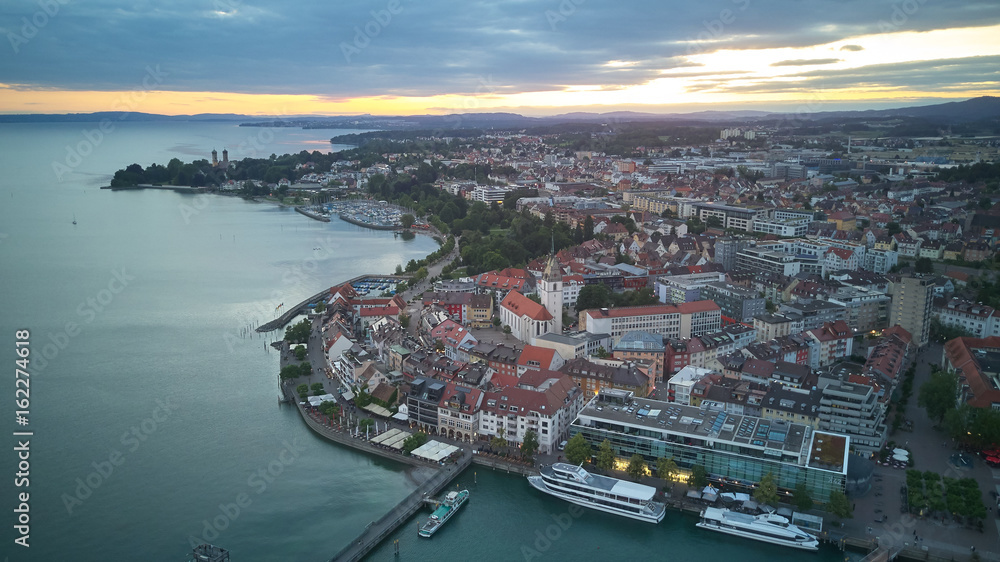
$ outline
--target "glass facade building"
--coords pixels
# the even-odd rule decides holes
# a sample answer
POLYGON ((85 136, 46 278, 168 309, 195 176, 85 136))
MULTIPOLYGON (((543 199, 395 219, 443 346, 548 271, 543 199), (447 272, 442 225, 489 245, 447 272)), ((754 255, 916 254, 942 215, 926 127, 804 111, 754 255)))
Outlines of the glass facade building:
POLYGON ((812 498, 819 503, 826 503, 832 491, 844 492, 849 437, 815 430, 805 425, 740 415, 652 400, 612 397, 598 395, 579 415, 570 427, 571 437, 581 432, 595 452, 605 438, 609 441, 616 456, 626 461, 636 453, 641 454, 653 471, 659 458, 673 458, 680 469, 688 473, 694 465, 704 466, 711 481, 733 491, 753 488, 767 472, 774 474, 780 494, 789 495, 800 482, 804 482, 812 498))

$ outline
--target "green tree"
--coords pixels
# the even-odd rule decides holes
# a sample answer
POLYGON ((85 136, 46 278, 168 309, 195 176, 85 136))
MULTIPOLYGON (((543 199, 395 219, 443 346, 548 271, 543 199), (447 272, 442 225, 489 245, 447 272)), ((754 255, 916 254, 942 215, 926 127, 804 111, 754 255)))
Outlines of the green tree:
POLYGON ((408 229, 412 227, 415 222, 415 219, 413 215, 408 213, 405 213, 400 216, 400 224, 404 229, 408 229))
POLYGON ((705 219, 705 223, 706 227, 711 228, 723 228, 723 222, 721 218, 717 216, 711 216, 705 219))
POLYGON ((490 447, 494 450, 498 451, 506 448, 508 444, 507 440, 502 437, 498 436, 494 436, 490 441, 490 447))
POLYGON ((691 475, 688 483, 698 488, 702 488, 708 484, 708 480, 706 468, 702 465, 693 465, 691 468, 691 475))
POLYGON ((584 241, 588 241, 594 239, 594 223, 593 219, 591 215, 587 215, 584 222, 583 227, 583 237, 584 241))
POLYGON ((828 512, 838 519, 848 519, 853 518, 853 510, 851 505, 845 494, 842 492, 836 490, 831 492, 829 500, 826 507, 828 512))
POLYGON ((311 331, 311 324, 308 319, 304 319, 300 322, 287 328, 285 334, 285 340, 293 344, 301 344, 307 342, 311 331))
POLYGON ((404 329, 409 327, 410 322, 411 318, 409 314, 401 313, 399 317, 400 324, 404 329))
POLYGON ((613 451, 609 439, 604 439, 599 446, 596 458, 596 466, 602 470, 609 471, 614 468, 615 462, 615 455, 613 451))
POLYGON ((418 432, 406 438, 403 442, 403 449, 406 454, 410 454, 414 450, 426 443, 428 439, 428 435, 423 432, 418 432))
POLYGON ((318 409, 322 413, 329 416, 331 419, 335 418, 339 415, 341 407, 336 403, 332 401, 325 401, 320 404, 318 409))
POLYGON ((364 408, 371 404, 372 400, 371 395, 364 391, 365 390, 360 390, 355 396, 353 401, 358 408, 364 408))
POLYGON ((301 399, 305 400, 309 392, 309 388, 307 384, 301 384, 296 387, 296 391, 299 395, 301 399))
POLYGON ((933 273, 934 269, 932 260, 928 257, 921 257, 916 260, 915 265, 915 269, 917 273, 933 273))
POLYGON ((568 440, 567 444, 564 451, 567 461, 572 464, 578 465, 590 459, 592 455, 592 448, 580 432, 568 440))
POLYGON ((576 311, 581 311, 589 309, 606 308, 611 302, 611 291, 608 286, 602 283, 595 283, 586 285, 580 289, 576 306, 576 311))
POLYGON ((799 512, 804 512, 812 509, 814 502, 809 492, 805 482, 799 482, 796 486, 793 496, 793 500, 799 512))
POLYGON ((326 309, 326 305, 325 301, 321 300, 317 303, 314 309, 315 313, 321 313, 325 311, 326 309))
POLYGON ((312 373, 312 368, 310 362, 306 361, 298 365, 299 375, 297 376, 302 376, 309 377, 312 373))
POLYGON ((297 378, 302 375, 299 365, 287 365, 280 370, 279 377, 283 380, 285 380, 297 378))
POLYGON ((319 382, 311 384, 310 388, 315 396, 320 396, 325 394, 325 389, 323 383, 319 382))
POLYGON ((296 358, 300 361, 305 360, 307 353, 306 347, 300 344, 295 347, 293 352, 296 358))
POLYGON ((602 346, 598 346, 600 347, 596 350, 596 356, 599 358, 604 359, 609 358, 611 354, 602 346))
POLYGON ((888 236, 893 236, 902 232, 901 225, 897 222, 891 222, 886 224, 886 228, 888 236))
POLYGON ((672 481, 675 474, 677 473, 678 469, 677 465, 673 458, 660 457, 657 461, 657 476, 662 479, 672 481))
POLYGON ((627 467, 626 471, 632 479, 639 481, 648 471, 647 465, 642 455, 634 454, 631 458, 627 467))
POLYGON ((538 449, 539 445, 537 433, 530 429, 526 431, 522 441, 521 450, 522 457, 531 458, 538 449))
POLYGON ((762 477, 752 497, 761 505, 769 505, 778 503, 777 487, 773 473, 769 472, 762 477))
POLYGON ((958 380, 956 376, 945 371, 934 370, 930 378, 920 389, 918 399, 918 405, 926 409, 928 416, 935 420, 938 424, 942 423, 948 411, 956 407, 958 388, 958 380))

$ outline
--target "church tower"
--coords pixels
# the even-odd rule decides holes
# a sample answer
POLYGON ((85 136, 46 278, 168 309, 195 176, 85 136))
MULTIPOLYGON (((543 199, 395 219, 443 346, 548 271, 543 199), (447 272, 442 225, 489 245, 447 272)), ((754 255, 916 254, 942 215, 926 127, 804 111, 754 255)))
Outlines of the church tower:
POLYGON ((562 334, 563 298, 563 285, 561 268, 555 254, 553 240, 553 248, 541 279, 539 291, 541 303, 552 316, 554 321, 552 333, 562 334))
POLYGON ((218 154, 214 147, 211 153, 212 159, 212 166, 217 168, 218 164, 218 154))

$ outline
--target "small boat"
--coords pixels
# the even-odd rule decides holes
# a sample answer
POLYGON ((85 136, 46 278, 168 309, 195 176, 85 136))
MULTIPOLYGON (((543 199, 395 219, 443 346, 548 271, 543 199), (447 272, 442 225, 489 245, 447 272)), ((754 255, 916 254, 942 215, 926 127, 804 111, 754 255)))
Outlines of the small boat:
POLYGON ((728 509, 708 507, 701 512, 701 521, 695 526, 706 529, 778 545, 813 551, 818 550, 819 543, 816 538, 795 525, 791 524, 787 518, 771 513, 756 516, 732 511, 728 509))
POLYGON ((439 507, 437 507, 431 515, 419 529, 418 534, 421 537, 429 538, 443 526, 458 510, 467 500, 469 496, 469 490, 462 490, 449 492, 439 507))
POLYGON ((74 213, 72 224, 75 225, 77 224, 77 221, 75 217, 75 215, 74 213))

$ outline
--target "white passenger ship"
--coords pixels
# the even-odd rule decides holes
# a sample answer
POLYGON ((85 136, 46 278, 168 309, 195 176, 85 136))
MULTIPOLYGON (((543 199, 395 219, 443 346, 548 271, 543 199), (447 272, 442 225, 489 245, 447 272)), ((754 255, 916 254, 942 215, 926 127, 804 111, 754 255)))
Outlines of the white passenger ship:
POLYGON ((766 514, 755 516, 719 508, 707 507, 701 512, 701 521, 697 523, 698 527, 779 545, 814 551, 818 550, 818 539, 796 526, 791 524, 787 518, 776 514, 766 514))
POLYGON ((528 476, 529 483, 540 491, 582 506, 653 523, 661 522, 665 514, 665 504, 653 501, 656 491, 653 487, 604 476, 591 474, 580 466, 563 463, 540 467, 540 475, 528 476))

